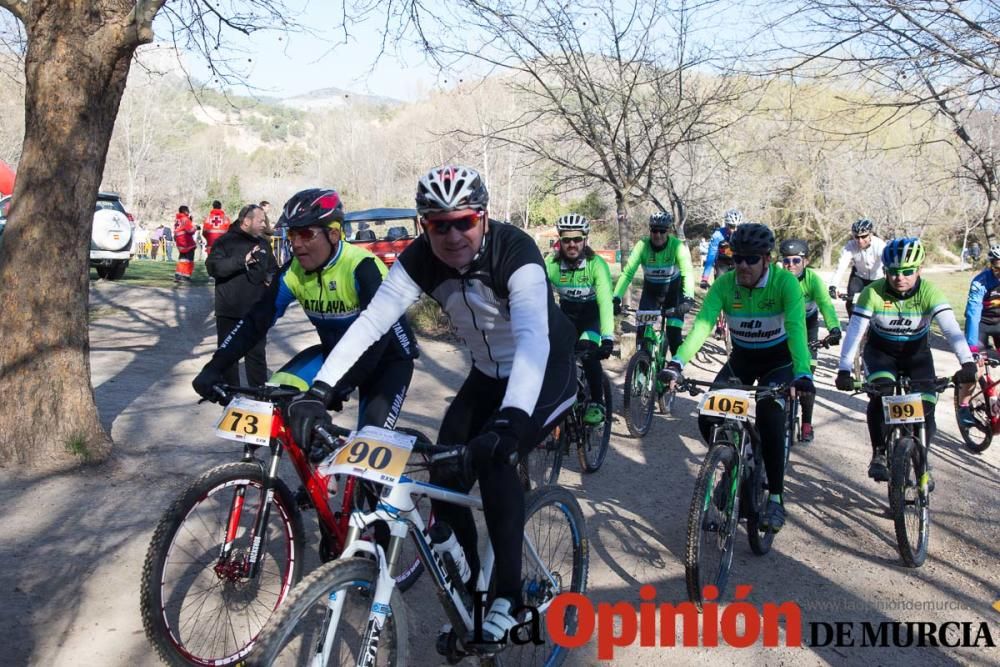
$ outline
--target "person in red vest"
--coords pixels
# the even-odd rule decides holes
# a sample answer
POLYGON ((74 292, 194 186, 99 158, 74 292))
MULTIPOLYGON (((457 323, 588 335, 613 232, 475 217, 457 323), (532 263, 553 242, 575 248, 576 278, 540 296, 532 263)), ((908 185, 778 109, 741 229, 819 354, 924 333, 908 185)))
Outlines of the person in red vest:
POLYGON ((209 254, 213 245, 221 236, 227 232, 231 224, 230 218, 226 214, 220 201, 216 200, 212 202, 212 208, 202 225, 202 234, 206 243, 206 254, 209 254))
POLYGON ((175 270, 175 282, 179 283, 184 282, 190 283, 193 271, 193 261, 197 244, 195 236, 196 230, 188 206, 181 205, 176 215, 173 230, 174 242, 178 252, 178 259, 175 270))

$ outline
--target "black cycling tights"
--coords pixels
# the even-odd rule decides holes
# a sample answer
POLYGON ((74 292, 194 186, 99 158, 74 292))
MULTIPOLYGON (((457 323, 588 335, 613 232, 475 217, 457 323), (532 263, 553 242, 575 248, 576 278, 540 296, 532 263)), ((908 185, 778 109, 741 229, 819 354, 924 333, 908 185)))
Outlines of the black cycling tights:
MULTIPOLYGON (((478 478, 486 525, 495 554, 496 597, 508 597, 519 603, 521 599, 521 579, 523 528, 525 517, 525 496, 516 468, 507 464, 497 464, 486 469, 478 478)), ((480 432, 501 405, 507 388, 507 379, 491 378, 474 367, 444 416, 438 438, 440 444, 448 445, 465 444, 480 432)), ((531 427, 519 446, 520 456, 526 457, 558 422, 558 418, 573 404, 576 394, 576 374, 568 349, 565 354, 551 353, 545 372, 543 384, 531 422, 531 427)), ((467 557, 474 583, 479 571, 478 536, 472 510, 439 501, 431 501, 436 520, 443 521, 452 528, 467 557)), ((453 469, 431 468, 431 483, 466 492, 470 489, 463 484, 453 469)))
POLYGON ((877 349, 869 342, 863 351, 864 359, 870 378, 874 375, 879 374, 884 376, 868 380, 879 387, 881 396, 875 396, 870 399, 867 411, 867 422, 873 450, 885 448, 885 429, 882 396, 894 394, 895 379, 901 374, 909 375, 911 382, 911 392, 925 392, 934 397, 933 401, 923 400, 927 440, 929 444, 936 433, 934 380, 935 374, 932 355, 929 348, 920 350, 911 356, 899 359, 886 352, 877 349), (892 377, 885 377, 886 373, 892 377))
MULTIPOLYGON (((764 399, 756 402, 756 426, 761 438, 762 452, 770 493, 779 495, 783 493, 785 458, 785 414, 783 402, 773 399, 764 399)), ((793 376, 791 363, 774 368, 764 368, 762 364, 747 361, 734 354, 713 381, 718 384, 723 384, 736 377, 743 385, 751 385, 755 383, 763 387, 789 382, 793 376)), ((712 424, 718 422, 708 417, 699 416, 699 427, 706 442, 710 442, 712 424)))

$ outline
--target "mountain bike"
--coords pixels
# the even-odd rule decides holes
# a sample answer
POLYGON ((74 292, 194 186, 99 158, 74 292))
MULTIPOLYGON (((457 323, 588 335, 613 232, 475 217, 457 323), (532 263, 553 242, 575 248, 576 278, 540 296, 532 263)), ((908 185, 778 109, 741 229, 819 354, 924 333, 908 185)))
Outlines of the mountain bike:
MULTIPOLYGON (((891 513, 893 517, 898 549, 902 560, 909 567, 920 567, 924 562, 928 553, 930 525, 930 496, 934 487, 929 459, 929 445, 925 426, 922 393, 912 391, 911 378, 901 374, 895 384, 894 395, 882 397, 884 418, 887 431, 885 439, 890 475, 888 491, 891 513)), ((953 384, 951 378, 935 378, 932 390, 939 394, 953 384)), ((877 384, 863 383, 856 387, 871 396, 880 394, 877 384)))
POLYGON ((627 428, 633 437, 643 437, 651 426, 655 401, 663 414, 669 414, 675 395, 667 384, 657 379, 659 372, 670 359, 666 330, 668 319, 682 317, 689 310, 684 305, 670 308, 636 311, 636 328, 645 326, 643 337, 637 341, 636 350, 627 364, 624 388, 623 411, 627 428))
POLYGON ((527 462, 521 461, 520 465, 527 467, 529 477, 535 485, 557 484, 564 454, 568 455, 570 448, 575 446, 582 470, 587 473, 593 473, 600 469, 606 457, 610 441, 613 417, 613 401, 610 380, 606 373, 602 373, 602 388, 605 419, 601 425, 589 425, 583 419, 590 401, 590 388, 583 370, 582 361, 594 351, 575 351, 577 376, 577 399, 560 424, 532 453, 527 462))
MULTIPOLYGON (((246 657, 269 615, 279 606, 301 574, 305 537, 301 510, 315 509, 320 529, 320 560, 336 559, 347 540, 349 514, 363 502, 363 485, 350 477, 340 491, 340 508, 331 507, 331 486, 337 483, 318 471, 315 465, 328 453, 322 444, 307 455, 294 440, 283 418, 283 409, 300 391, 287 387, 218 387, 228 401, 215 434, 243 445, 242 460, 212 468, 196 479, 169 507, 157 525, 143 565, 140 608, 146 635, 164 661, 175 665, 230 665, 246 657), (297 497, 278 475, 278 463, 286 453, 304 487, 297 497), (267 454, 259 459, 258 449, 267 454)), ((402 590, 412 586, 424 568, 414 553, 398 560, 400 567, 395 575, 402 590)), ((349 430, 332 427, 337 434, 348 434, 349 430)))
POLYGON ((789 406, 790 383, 767 387, 723 385, 686 379, 677 387, 694 395, 705 392, 698 405, 699 414, 716 419, 712 427, 710 447, 697 476, 688 518, 685 571, 689 599, 701 608, 704 586, 716 585, 720 599, 725 590, 732 562, 735 538, 739 522, 744 519, 750 547, 755 554, 763 555, 769 552, 776 533, 761 530, 761 516, 767 504, 769 491, 759 434, 754 423, 756 402, 766 398, 784 400, 786 405, 784 454, 787 463, 794 417, 789 406))
MULTIPOLYGON (((252 665, 316 665, 373 664, 406 665, 409 657, 408 610, 390 573, 402 542, 409 535, 434 583, 449 625, 438 637, 436 649, 452 665, 469 656, 493 663, 558 665, 566 658, 566 648, 553 644, 542 617, 559 592, 586 592, 588 560, 586 525, 578 504, 567 490, 553 486, 538 488, 526 498, 520 619, 535 619, 540 643, 512 644, 498 655, 499 646, 482 644, 481 617, 493 575, 494 553, 487 539, 474 591, 468 591, 449 552, 444 556, 433 548, 417 506, 423 496, 481 511, 481 498, 433 485, 416 482, 401 472, 411 453, 420 452, 430 455, 431 465, 455 465, 465 448, 423 444, 397 433, 366 427, 331 456, 320 468, 326 474, 354 475, 379 481, 384 491, 375 511, 354 510, 347 545, 340 559, 323 565, 296 587, 271 619, 248 662, 252 665), (356 539, 360 532, 377 520, 388 521, 391 537, 388 547, 356 539)), ((574 609, 563 617, 564 631, 572 635, 578 622, 574 609)), ((422 615, 433 597, 414 601, 422 615)))
MULTIPOLYGON (((977 381, 975 389, 970 397, 969 405, 976 423, 970 426, 964 425, 959 419, 958 426, 963 440, 968 448, 975 453, 981 453, 988 449, 995 434, 1000 433, 1000 381, 992 379, 989 369, 1000 366, 1000 359, 980 353, 979 360, 983 365, 983 374, 977 381)), ((959 406, 959 392, 955 391, 954 405, 957 414, 959 406)))

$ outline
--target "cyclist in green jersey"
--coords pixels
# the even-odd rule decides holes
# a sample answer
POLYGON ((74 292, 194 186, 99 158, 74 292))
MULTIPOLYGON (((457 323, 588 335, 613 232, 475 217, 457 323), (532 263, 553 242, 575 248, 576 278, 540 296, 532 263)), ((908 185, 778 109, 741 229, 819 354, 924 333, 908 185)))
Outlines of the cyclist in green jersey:
MULTIPOLYGON (((735 270, 719 276, 709 290, 691 329, 674 358, 661 373, 661 381, 674 382, 681 380, 683 368, 696 354, 713 330, 720 312, 725 314, 733 345, 731 356, 715 378, 715 383, 724 384, 734 379, 745 385, 767 386, 791 382, 796 391, 815 394, 807 340, 803 294, 795 277, 769 261, 776 240, 769 227, 756 223, 745 223, 734 231, 731 240, 735 270)), ((762 529, 778 532, 785 523, 783 492, 785 457, 784 448, 786 423, 783 401, 763 398, 756 405, 756 425, 760 435, 770 496, 761 521, 762 529)), ((699 427, 706 441, 710 438, 712 422, 709 418, 699 417, 699 427)))
MULTIPOLYGON (((684 302, 693 307, 694 281, 690 252, 685 243, 674 235, 675 222, 672 213, 658 212, 649 218, 649 236, 640 240, 633 250, 615 286, 613 301, 615 314, 620 314, 622 298, 628 289, 637 269, 641 266, 643 270, 643 284, 638 310, 651 310, 659 308, 674 308, 684 302)), ((683 316, 668 319, 666 333, 671 355, 675 355, 682 341, 683 316)), ((641 340, 645 330, 645 325, 638 328, 636 340, 641 340)))
POLYGON ((559 295, 560 308, 575 326, 579 338, 576 345, 578 350, 591 352, 581 362, 590 390, 591 402, 587 407, 583 421, 592 425, 599 425, 605 420, 601 361, 610 357, 613 347, 614 324, 611 275, 608 264, 586 244, 590 229, 589 221, 583 216, 574 213, 562 216, 557 220, 556 227, 559 237, 559 248, 545 259, 547 277, 559 295))
MULTIPOLYGON (((821 277, 814 271, 808 268, 808 242, 800 239, 788 239, 781 243, 779 249, 783 268, 797 277, 805 299, 806 323, 808 341, 812 343, 818 340, 819 316, 821 312, 829 335, 829 342, 834 345, 839 343, 841 338, 840 323, 826 286, 821 277)), ((810 442, 815 438, 812 423, 815 401, 815 393, 803 393, 800 397, 802 412, 801 437, 803 442, 810 442)), ((812 350, 812 370, 815 375, 818 351, 812 350)))
POLYGON ((881 259, 886 278, 875 280, 862 291, 851 317, 841 353, 836 385, 839 390, 852 391, 854 386, 851 370, 857 349, 866 331, 869 335, 862 353, 868 373, 867 381, 879 387, 879 394, 870 400, 867 411, 867 421, 873 452, 868 474, 875 481, 884 482, 890 480, 886 456, 882 396, 893 394, 896 378, 902 373, 909 376, 915 391, 923 391, 923 402, 928 443, 936 432, 934 413, 937 396, 932 388, 936 377, 929 341, 930 323, 935 320, 962 366, 955 377, 956 383, 975 383, 977 366, 953 311, 940 290, 920 276, 920 267, 926 254, 919 238, 897 238, 886 243, 881 259))

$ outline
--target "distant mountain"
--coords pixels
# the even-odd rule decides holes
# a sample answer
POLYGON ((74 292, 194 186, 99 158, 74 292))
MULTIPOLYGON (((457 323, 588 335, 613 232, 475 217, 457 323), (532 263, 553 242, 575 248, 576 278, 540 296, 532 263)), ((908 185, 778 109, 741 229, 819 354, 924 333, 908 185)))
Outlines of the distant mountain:
POLYGON ((308 93, 278 100, 280 104, 293 108, 307 111, 319 108, 328 108, 358 105, 369 106, 399 106, 405 104, 402 100, 387 97, 359 94, 333 87, 313 90, 308 93))

